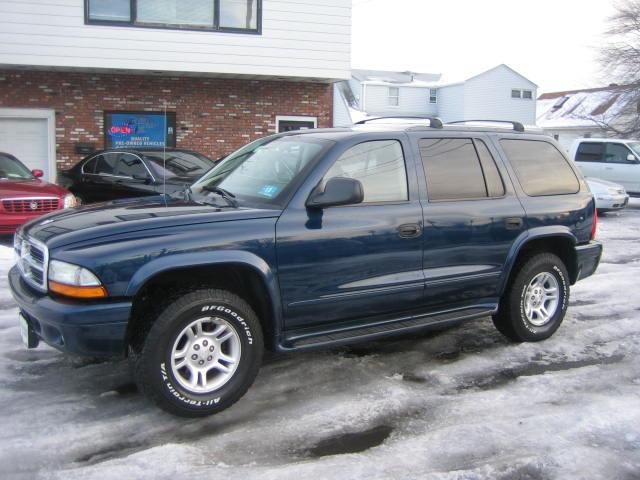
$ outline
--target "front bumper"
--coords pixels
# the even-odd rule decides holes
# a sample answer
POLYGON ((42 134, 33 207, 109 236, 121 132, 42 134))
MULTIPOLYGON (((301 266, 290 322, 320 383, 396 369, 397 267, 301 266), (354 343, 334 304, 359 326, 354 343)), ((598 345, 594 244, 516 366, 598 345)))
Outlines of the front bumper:
POLYGON ((581 280, 592 275, 596 270, 599 264, 603 249, 602 243, 592 241, 586 244, 575 246, 577 272, 576 277, 576 281, 581 280))
POLYGON ((132 306, 131 302, 99 302, 83 303, 56 299, 35 291, 22 280, 19 270, 14 266, 9 273, 9 283, 13 296, 21 311, 26 317, 31 328, 41 340, 52 346, 66 352, 86 356, 101 357, 124 356, 126 343, 126 330, 132 306))

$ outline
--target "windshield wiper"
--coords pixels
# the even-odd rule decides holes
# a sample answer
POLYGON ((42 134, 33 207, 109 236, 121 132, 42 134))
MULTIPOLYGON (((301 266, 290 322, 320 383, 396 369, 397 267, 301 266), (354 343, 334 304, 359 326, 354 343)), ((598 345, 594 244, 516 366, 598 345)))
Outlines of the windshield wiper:
POLYGON ((206 185, 202 187, 202 190, 210 192, 216 194, 220 196, 226 200, 230 206, 234 207, 238 207, 238 202, 235 198, 234 194, 222 188, 215 186, 206 185))

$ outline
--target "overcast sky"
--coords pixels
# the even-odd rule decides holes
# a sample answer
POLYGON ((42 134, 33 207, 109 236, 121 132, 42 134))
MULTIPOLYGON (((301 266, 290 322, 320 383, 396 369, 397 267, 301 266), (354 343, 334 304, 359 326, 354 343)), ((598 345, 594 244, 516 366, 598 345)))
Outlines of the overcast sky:
POLYGON ((540 86, 540 92, 563 90, 606 85, 609 80, 600 71, 597 61, 598 47, 602 42, 607 18, 613 11, 612 0, 537 0, 533 2, 516 0, 353 0, 353 36, 352 67, 430 73, 443 73, 447 78, 463 79, 503 63, 507 64, 540 86))

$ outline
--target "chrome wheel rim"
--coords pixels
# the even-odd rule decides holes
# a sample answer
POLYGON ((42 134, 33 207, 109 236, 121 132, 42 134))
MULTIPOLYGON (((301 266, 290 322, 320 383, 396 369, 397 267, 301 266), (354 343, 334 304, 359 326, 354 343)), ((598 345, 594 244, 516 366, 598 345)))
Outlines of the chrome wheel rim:
POLYGON ((191 392, 203 394, 217 390, 227 383, 233 376, 239 364, 241 353, 241 344, 239 335, 229 322, 219 317, 203 317, 192 322, 183 329, 176 338, 171 353, 171 369, 174 377, 183 388, 191 392))
POLYGON ((542 272, 535 276, 528 285, 525 291, 525 302, 524 300, 525 314, 528 321, 535 326, 542 326, 548 323, 556 313, 559 303, 559 285, 555 276, 548 272, 542 272))

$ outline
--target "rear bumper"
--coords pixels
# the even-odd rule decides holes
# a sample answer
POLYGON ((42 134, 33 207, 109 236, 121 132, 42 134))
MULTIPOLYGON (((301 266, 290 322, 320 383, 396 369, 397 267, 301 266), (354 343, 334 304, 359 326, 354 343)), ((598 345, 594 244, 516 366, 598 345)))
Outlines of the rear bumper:
POLYGON ((586 244, 575 246, 577 272, 575 281, 578 281, 590 276, 595 272, 599 264, 603 249, 602 244, 596 241, 592 241, 586 244))
POLYGON ((126 329, 131 309, 131 302, 89 303, 79 303, 55 299, 37 292, 24 283, 16 266, 9 271, 9 282, 12 293, 21 311, 26 317, 31 328, 42 341, 58 349, 70 353, 86 356, 100 357, 123 356, 125 352, 126 329))

